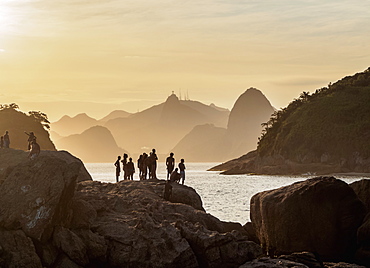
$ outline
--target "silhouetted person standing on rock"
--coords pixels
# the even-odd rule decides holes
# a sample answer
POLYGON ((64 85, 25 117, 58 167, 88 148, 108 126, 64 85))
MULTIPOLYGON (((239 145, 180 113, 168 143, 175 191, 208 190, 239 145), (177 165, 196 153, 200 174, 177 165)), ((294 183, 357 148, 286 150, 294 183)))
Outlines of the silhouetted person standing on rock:
POLYGON ((185 171, 186 167, 185 169, 184 159, 181 159, 181 161, 178 166, 179 166, 180 173, 182 181, 182 184, 184 184, 185 178, 185 171))
POLYGON ((141 178, 142 180, 146 180, 147 179, 148 167, 148 155, 145 153, 143 153, 143 157, 141 163, 140 170, 141 168, 141 178))
POLYGON ((143 155, 141 154, 138 159, 137 162, 137 166, 139 170, 139 179, 141 180, 142 175, 142 171, 141 167, 143 158, 143 155))
POLYGON ((171 174, 174 169, 175 161, 174 156, 173 158, 174 153, 171 152, 169 158, 168 156, 166 160, 167 172, 167 180, 168 180, 171 174))
POLYGON ((4 148, 4 139, 2 135, 0 138, 0 147, 1 149, 4 148))
POLYGON ((31 149, 31 145, 34 140, 36 141, 36 137, 33 132, 29 132, 29 133, 25 131, 24 133, 27 135, 28 135, 28 150, 29 150, 31 149))
POLYGON ((120 168, 120 164, 121 156, 118 156, 116 162, 114 164, 116 168, 116 182, 119 182, 119 178, 121 170, 120 168))
POLYGON ((31 146, 30 150, 29 155, 28 157, 32 160, 36 158, 40 153, 40 147, 38 143, 37 144, 36 140, 33 140, 31 144, 31 146))
POLYGON ((123 168, 124 180, 127 180, 127 173, 126 168, 128 155, 125 153, 123 156, 123 160, 121 161, 122 163, 123 168))
POLYGON ((127 179, 129 180, 133 180, 133 174, 135 173, 135 169, 134 164, 132 161, 132 158, 129 158, 129 162, 126 165, 127 179))
POLYGON ((152 152, 150 152, 149 155, 146 160, 146 164, 148 171, 148 178, 150 179, 152 178, 152 174, 153 162, 152 152))
POLYGON ((171 184, 171 181, 167 180, 165 185, 164 192, 164 199, 168 201, 170 201, 170 199, 172 195, 172 188, 173 188, 171 184))
POLYGON ((157 163, 158 158, 156 154, 156 150, 154 149, 152 149, 151 158, 152 156, 151 165, 151 178, 153 179, 157 179, 156 175, 157 163))
POLYGON ((6 131, 3 137, 4 137, 4 148, 9 148, 10 144, 10 139, 8 131, 6 131))

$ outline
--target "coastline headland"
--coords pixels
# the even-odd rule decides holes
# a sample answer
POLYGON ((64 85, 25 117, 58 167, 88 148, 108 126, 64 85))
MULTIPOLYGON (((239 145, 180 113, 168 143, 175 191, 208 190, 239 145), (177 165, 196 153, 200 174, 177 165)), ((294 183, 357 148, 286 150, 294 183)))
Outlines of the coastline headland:
MULTIPOLYGON (((348 185, 334 178, 318 178, 305 182, 305 189, 322 189, 319 196, 315 191, 299 192, 297 185, 290 189, 278 189, 280 194, 273 193, 267 196, 266 192, 257 194, 253 201, 252 222, 243 226, 238 223, 223 222, 204 211, 201 199, 194 189, 174 183, 171 200, 167 201, 163 198, 165 180, 123 181, 116 183, 104 183, 92 181, 82 162, 67 152, 43 151, 35 160, 28 160, 27 152, 5 148, 0 153, 0 267, 7 267, 259 267, 264 264, 270 267, 292 267, 330 267, 320 261, 351 261, 356 259, 351 254, 356 249, 358 261, 364 263, 369 257, 367 246, 370 239, 367 231, 368 221, 362 224, 366 212, 365 201, 360 201, 355 193, 369 188, 365 182, 360 183, 355 191, 348 185), (284 209, 284 201, 289 196, 298 196, 317 197, 317 204, 322 204, 322 213, 335 220, 342 219, 344 233, 337 234, 336 238, 342 241, 343 258, 323 255, 324 259, 320 260, 316 252, 310 253, 301 253, 307 248, 297 239, 291 248, 283 248, 278 244, 288 240, 290 236, 280 237, 276 247, 270 235, 274 230, 284 235, 284 231, 273 227, 282 225, 258 225, 260 218, 264 223, 277 221, 267 212, 272 210, 280 213, 285 221, 302 224, 298 215, 293 214, 303 205, 293 201, 284 209), (336 186, 344 195, 351 197, 343 199, 341 207, 349 207, 343 212, 325 213, 326 204, 336 203, 336 186), (347 249, 346 245, 353 245, 353 238, 357 230, 361 235, 359 245, 347 249), (333 198, 325 200, 319 197, 325 195, 326 191, 332 192, 333 198), (272 202, 278 207, 270 208, 270 201, 285 195, 279 202, 272 202), (277 253, 283 253, 286 255, 278 258, 277 253)), ((325 241, 327 232, 323 232, 319 240, 315 237, 308 237, 307 243, 318 245, 325 241)), ((311 216, 315 218, 316 208, 309 205, 311 216)), ((321 228, 308 225, 300 226, 308 230, 321 228)), ((368 194, 361 194, 361 198, 367 198, 368 194)), ((352 263, 349 267, 362 267, 352 263)), ((300 234, 294 233, 295 237, 299 238, 300 234)), ((330 247, 330 243, 324 243, 330 247)))
POLYGON ((337 160, 328 161, 325 155, 319 158, 315 158, 311 157, 310 159, 303 157, 301 161, 288 159, 284 158, 282 155, 264 156, 260 156, 256 150, 248 153, 236 159, 231 160, 211 168, 210 171, 222 171, 222 175, 251 174, 276 175, 300 175, 304 174, 311 175, 321 175, 344 174, 348 175, 355 174, 360 174, 370 176, 370 159, 365 159, 358 155, 354 154, 350 155, 346 158, 342 158, 337 160))

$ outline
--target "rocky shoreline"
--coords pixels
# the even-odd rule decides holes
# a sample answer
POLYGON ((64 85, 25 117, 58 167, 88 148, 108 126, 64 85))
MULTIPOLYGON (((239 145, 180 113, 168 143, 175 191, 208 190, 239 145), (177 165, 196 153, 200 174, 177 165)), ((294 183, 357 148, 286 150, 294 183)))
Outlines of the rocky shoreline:
POLYGON ((163 195, 165 181, 160 180, 144 181, 123 181, 115 184, 92 181, 80 160, 65 152, 43 151, 37 159, 28 161, 26 152, 14 150, 0 151, 0 267, 93 267, 283 267, 364 267, 349 262, 366 265, 370 255, 369 216, 363 220, 368 210, 369 185, 367 181, 362 181, 351 187, 335 178, 318 178, 306 181, 303 185, 292 185, 293 188, 280 189, 259 193, 252 198, 251 209, 252 222, 242 226, 237 223, 223 222, 204 211, 201 199, 194 189, 174 183, 172 199, 165 201, 163 195), (321 248, 331 248, 329 240, 336 245, 333 256, 321 253, 321 248), (304 236, 304 232, 320 230, 321 226, 322 232, 317 235, 304 236), (315 199, 318 205, 304 209, 304 204, 311 204, 315 199), (328 222, 336 222, 325 229, 328 222), (327 199, 318 198, 318 192, 327 199), (285 230, 295 230, 293 235, 285 230), (329 239, 329 234, 336 238, 329 239))
POLYGON ((318 175, 341 174, 361 174, 370 175, 370 159, 365 159, 356 154, 349 156, 345 159, 335 159, 327 155, 323 155, 319 158, 308 155, 303 156, 299 159, 285 159, 282 155, 264 156, 260 156, 257 151, 252 151, 247 154, 235 159, 226 162, 211 168, 210 171, 221 171, 221 174, 227 175, 250 174, 273 175, 318 175))

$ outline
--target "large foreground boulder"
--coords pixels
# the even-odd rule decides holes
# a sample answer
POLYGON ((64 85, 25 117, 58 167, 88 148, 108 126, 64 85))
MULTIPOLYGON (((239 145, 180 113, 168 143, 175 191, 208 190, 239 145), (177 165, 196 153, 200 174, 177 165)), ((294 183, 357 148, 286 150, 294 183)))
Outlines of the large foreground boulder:
POLYGON ((348 185, 352 186, 351 187, 355 192, 359 198, 364 204, 366 208, 368 213, 370 212, 370 179, 361 179, 363 180, 356 181, 348 185))
POLYGON ((66 152, 42 151, 36 159, 32 160, 28 159, 28 153, 20 150, 2 149, 0 153, 0 257, 1 267, 43 267, 37 251, 39 245, 47 243, 51 240, 56 226, 68 226, 72 216, 71 204, 83 165, 81 161, 66 152))
POLYGON ((66 152, 44 151, 35 159, 31 160, 27 158, 27 153, 22 151, 8 150, 2 150, 0 156, 4 160, 0 162, 1 169, 0 174, 0 227, 13 230, 22 229, 28 237, 41 241, 48 240, 52 234, 54 225, 59 224, 65 224, 68 220, 68 212, 69 204, 74 194, 79 172, 82 165, 81 161, 66 152))
POLYGON ((365 208, 350 186, 340 180, 330 177, 318 177, 273 190, 262 192, 253 196, 251 200, 251 219, 257 235, 264 249, 272 254, 289 254, 295 252, 307 251, 316 253, 324 260, 333 261, 352 260, 356 249, 356 231, 361 224, 365 215, 365 208))
POLYGON ((357 236, 358 244, 359 248, 356 253, 356 260, 358 263, 370 266, 370 179, 363 179, 350 184, 350 185, 357 195, 362 202, 364 203, 367 210, 367 215, 363 223, 358 230, 357 236))

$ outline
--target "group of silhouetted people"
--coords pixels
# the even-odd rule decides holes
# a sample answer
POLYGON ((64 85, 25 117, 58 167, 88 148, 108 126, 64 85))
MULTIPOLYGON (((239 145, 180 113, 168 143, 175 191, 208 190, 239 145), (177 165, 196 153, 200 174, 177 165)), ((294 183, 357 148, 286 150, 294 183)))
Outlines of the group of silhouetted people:
MULTIPOLYGON (((28 141, 28 145, 27 149, 29 150, 29 154, 28 156, 31 160, 36 158, 40 153, 40 145, 37 143, 36 138, 36 137, 33 132, 23 132, 28 136, 27 143, 28 141)), ((8 130, 7 132, 6 130, 4 135, 0 137, 0 147, 1 149, 6 148, 10 148, 10 138, 8 130)))
MULTIPOLYGON (((142 180, 153 179, 157 179, 156 170, 157 172, 157 162, 158 158, 155 149, 151 149, 153 150, 148 154, 144 153, 140 155, 137 161, 137 166, 139 170, 139 179, 142 180)), ((175 164, 174 154, 170 152, 170 156, 166 158, 167 178, 168 182, 175 182, 180 183, 181 179, 184 185, 185 177, 185 169, 184 159, 181 159, 180 163, 178 164, 178 168, 174 168, 175 164)), ((116 161, 114 164, 116 168, 116 181, 119 182, 119 178, 121 173, 121 165, 122 163, 123 176, 124 180, 133 180, 133 175, 135 172, 135 167, 131 157, 128 160, 128 155, 124 153, 122 161, 120 156, 118 156, 116 161)))
MULTIPOLYGON (((156 150, 152 148, 152 150, 149 154, 145 153, 142 154, 137 161, 137 165, 139 169, 139 176, 140 180, 146 180, 147 178, 152 179, 157 179, 156 175, 157 163, 158 158, 156 154, 156 150)), ((116 180, 118 183, 121 170, 120 164, 122 163, 123 176, 124 180, 133 180, 133 176, 135 172, 135 167, 131 157, 128 160, 128 156, 125 152, 121 161, 121 156, 118 156, 116 161, 114 164, 116 167, 116 180)))

